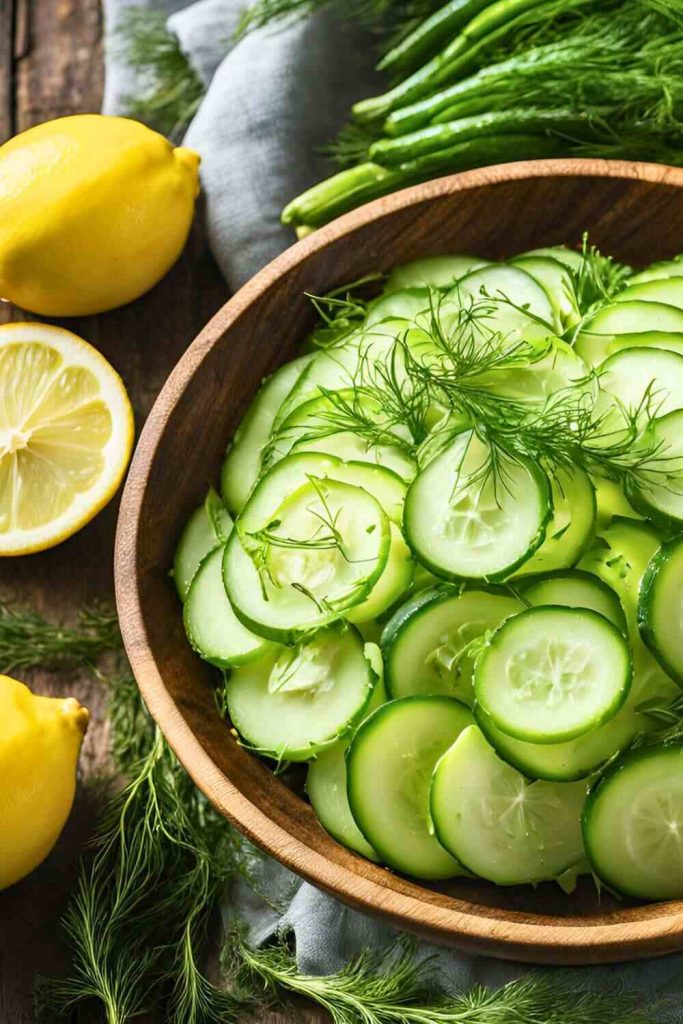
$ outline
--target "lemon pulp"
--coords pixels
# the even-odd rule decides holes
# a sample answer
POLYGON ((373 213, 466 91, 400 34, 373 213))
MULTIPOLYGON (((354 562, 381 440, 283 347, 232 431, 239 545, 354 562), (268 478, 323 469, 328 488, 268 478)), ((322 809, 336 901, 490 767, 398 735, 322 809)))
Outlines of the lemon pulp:
POLYGON ((114 370, 98 352, 71 332, 42 324, 13 324, 0 327, 0 555, 19 554, 46 548, 68 537, 85 523, 110 499, 120 482, 130 454, 133 434, 132 412, 123 384, 114 370))

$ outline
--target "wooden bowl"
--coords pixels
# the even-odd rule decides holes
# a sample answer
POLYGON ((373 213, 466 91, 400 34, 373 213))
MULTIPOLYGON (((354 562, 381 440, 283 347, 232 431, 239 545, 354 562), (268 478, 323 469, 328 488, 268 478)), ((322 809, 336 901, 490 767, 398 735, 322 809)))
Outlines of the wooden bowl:
POLYGON ((338 220, 290 248, 243 287, 204 328, 171 374, 142 432, 123 496, 116 545, 116 592, 123 634, 130 661, 147 705, 182 763, 213 804, 248 837, 291 869, 348 904, 431 940, 483 954, 538 963, 584 964, 642 958, 683 948, 683 902, 637 905, 597 898, 589 881, 569 898, 555 886, 500 888, 478 880, 461 879, 439 886, 419 884, 375 865, 340 846, 325 833, 302 796, 236 743, 217 711, 211 689, 211 671, 191 652, 184 635, 180 608, 168 571, 182 524, 217 475, 225 447, 262 378, 292 357, 315 316, 304 292, 321 295, 332 288, 417 257, 444 252, 465 252, 496 259, 538 246, 579 242, 584 229, 602 250, 636 266, 672 256, 683 249, 683 171, 656 165, 586 160, 552 160, 506 164, 436 180, 376 201, 338 220))

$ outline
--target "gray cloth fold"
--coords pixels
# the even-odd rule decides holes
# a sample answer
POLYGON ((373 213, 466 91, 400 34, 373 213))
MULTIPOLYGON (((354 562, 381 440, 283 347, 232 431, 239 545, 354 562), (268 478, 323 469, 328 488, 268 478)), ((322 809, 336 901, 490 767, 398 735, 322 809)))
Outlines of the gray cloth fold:
MULTIPOLYGON (((184 141, 202 156, 202 181, 207 200, 209 239, 216 258, 232 288, 239 286, 293 240, 290 232, 279 225, 279 211, 287 201, 320 178, 327 171, 318 150, 340 130, 352 100, 373 92, 373 49, 366 33, 337 19, 332 6, 281 31, 259 31, 233 46, 231 37, 243 7, 243 0, 202 0, 190 6, 178 0, 105 0, 106 32, 106 82, 104 113, 125 113, 126 97, 140 93, 141 84, 125 61, 117 34, 124 6, 149 7, 169 14, 169 27, 208 91, 184 141)), ((350 957, 365 949, 378 949, 394 940, 397 934, 385 924, 343 906, 267 858, 255 858, 254 869, 261 876, 257 891, 269 894, 266 902, 243 882, 234 887, 225 909, 227 915, 233 906, 247 922, 253 942, 262 942, 279 929, 294 931, 300 968, 313 974, 338 970, 350 957)), ((578 987, 599 988, 617 980, 643 993, 644 1004, 655 994, 683 992, 683 955, 605 968, 569 968, 578 987)), ((520 975, 526 967, 471 955, 421 944, 420 956, 434 955, 444 991, 461 990, 476 982, 497 986, 520 975)), ((660 1016, 665 1024, 683 1024, 683 1009, 673 1008, 660 1016)))
POLYGON ((284 204, 328 173, 331 168, 321 152, 344 124, 351 103, 374 90, 374 49, 368 32, 337 17, 333 5, 277 31, 268 29, 249 34, 234 47, 232 37, 245 5, 244 0, 202 0, 188 7, 174 0, 105 0, 106 50, 104 113, 125 113, 127 97, 138 95, 143 85, 127 63, 119 32, 125 8, 133 6, 169 12, 168 26, 192 66, 208 90, 183 142, 201 154, 201 180, 206 199, 209 245, 231 288, 238 287, 295 240, 292 232, 280 225, 279 216, 284 204))

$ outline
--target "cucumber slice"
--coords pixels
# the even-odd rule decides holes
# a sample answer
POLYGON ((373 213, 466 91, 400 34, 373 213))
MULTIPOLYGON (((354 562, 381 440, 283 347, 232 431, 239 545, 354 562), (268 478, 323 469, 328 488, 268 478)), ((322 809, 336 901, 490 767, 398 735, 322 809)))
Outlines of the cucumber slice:
POLYGON ((384 466, 352 460, 345 462, 339 462, 328 472, 334 479, 362 488, 374 497, 382 507, 391 521, 400 526, 403 518, 403 509, 407 487, 405 482, 398 474, 384 466))
POLYGON ((629 279, 628 284, 638 284, 650 281, 683 276, 683 262, 680 257, 676 257, 669 261, 663 261, 655 262, 642 271, 635 274, 629 279))
POLYGON ((575 352, 590 366, 600 366, 608 357, 626 349, 637 348, 649 348, 662 349, 683 354, 683 333, 676 333, 656 331, 613 336, 609 335, 600 336, 595 334, 589 335, 580 334, 575 343, 575 352))
POLYGON ((375 862, 380 860, 379 856, 360 831, 350 811, 346 789, 347 783, 346 760, 347 743, 342 741, 320 754, 310 763, 306 781, 306 791, 318 819, 326 832, 342 845, 375 862))
POLYGON ((628 643, 619 629, 601 615, 588 609, 549 606, 531 608, 505 621, 493 634, 476 662, 474 680, 475 700, 499 729, 515 738, 543 744, 562 742, 590 732, 615 715, 625 700, 631 684, 631 661, 628 643))
POLYGON ((625 612, 631 636, 637 635, 637 610, 641 581, 651 558, 662 542, 660 536, 649 524, 615 515, 610 525, 598 533, 593 544, 579 562, 578 567, 598 576, 616 593, 625 612))
POLYGON ((462 873, 460 865, 444 850, 430 831, 429 818, 429 792, 431 775, 435 764, 457 737, 473 720, 466 706, 451 698, 440 696, 415 696, 389 702, 371 715, 356 732, 347 755, 348 797, 353 816, 363 835, 388 866, 415 877, 432 880, 450 878, 462 873))
POLYGON ((221 543, 226 542, 233 528, 233 521, 221 498, 212 486, 208 492, 205 501, 205 506, 206 514, 217 540, 221 543))
POLYGON ((328 454, 346 462, 362 461, 372 466, 382 466, 389 469, 406 483, 414 479, 417 469, 415 461, 397 446, 383 445, 370 445, 355 433, 341 431, 322 440, 301 441, 293 447, 292 452, 296 453, 307 452, 320 452, 328 454))
POLYGON ((666 528, 680 528, 683 523, 683 410, 677 410, 654 420, 645 433, 642 442, 644 451, 651 453, 649 458, 644 457, 640 464, 637 484, 627 479, 627 493, 634 507, 646 517, 666 528))
POLYGON ((541 403, 554 393, 573 386, 580 387, 583 393, 594 402, 597 391, 595 382, 589 379, 589 369, 573 348, 559 338, 548 337, 546 333, 543 355, 533 361, 505 371, 493 371, 481 378, 484 385, 493 392, 519 402, 541 403))
POLYGON ((592 540, 596 522, 597 508, 594 488, 586 472, 578 466, 569 471, 561 468, 550 480, 553 509, 552 517, 546 528, 544 541, 534 554, 517 571, 516 576, 547 572, 572 566, 577 562, 592 540))
POLYGON ((390 523, 391 541, 387 561, 381 575, 368 596, 364 600, 347 611, 345 617, 349 621, 355 624, 366 623, 377 618, 395 606, 412 583, 415 565, 411 552, 404 539, 400 529, 394 523, 390 523))
POLYGON ((549 573, 521 586, 521 593, 524 600, 534 607, 551 605, 592 610, 608 619, 624 634, 627 629, 625 615, 616 593, 602 580, 589 572, 573 569, 565 569, 549 573))
POLYGON ((522 602, 509 594, 492 590, 462 590, 445 585, 419 594, 396 612, 383 631, 381 643, 385 664, 387 690, 392 699, 417 694, 442 694, 456 697, 471 706, 474 697, 472 679, 474 663, 467 649, 487 631, 495 628, 508 617, 522 610, 522 602))
POLYGON ((598 532, 602 531, 616 516, 638 520, 643 518, 631 505, 627 499, 622 487, 616 482, 603 477, 595 476, 593 480, 597 505, 596 528, 598 532))
POLYGON ((522 258, 533 257, 545 257, 553 259, 561 263, 570 270, 576 272, 581 270, 584 264, 584 258, 582 254, 574 250, 569 249, 564 246, 555 246, 551 247, 543 247, 532 250, 522 254, 522 258))
POLYGON ((241 510, 260 472, 262 450, 269 438, 278 409, 313 357, 307 354, 283 365, 270 377, 266 379, 249 406, 236 431, 221 470, 221 490, 224 502, 232 512, 237 513, 241 510))
POLYGON ((458 281, 450 295, 457 294, 461 304, 487 297, 506 300, 518 308, 527 309, 529 314, 539 318, 549 325, 557 325, 552 303, 541 285, 526 271, 510 264, 497 264, 475 270, 458 281))
POLYGON ((272 434, 276 434, 284 421, 301 405, 320 396, 324 390, 341 390, 351 388, 359 381, 362 370, 370 373, 375 364, 382 366, 386 364, 397 338, 405 334, 406 325, 404 320, 393 320, 385 323, 374 325, 370 330, 364 325, 344 339, 343 343, 325 349, 317 353, 302 373, 278 410, 272 428, 272 434))
POLYGON ((406 431, 394 430, 389 424, 384 429, 382 424, 387 422, 386 414, 379 401, 360 394, 350 388, 314 398, 297 407, 282 424, 269 447, 267 464, 271 466, 294 450, 320 452, 341 457, 346 461, 359 461, 386 466, 404 479, 412 479, 415 471, 415 462, 406 450, 409 437, 406 431))
POLYGON ((435 574, 450 579, 500 579, 509 575, 533 554, 541 545, 552 510, 550 489, 547 479, 539 468, 528 460, 501 455, 498 470, 504 486, 489 467, 490 453, 488 447, 471 431, 464 431, 456 436, 451 444, 421 471, 409 488, 404 509, 404 529, 407 541, 420 561, 435 574))
POLYGON ((683 407, 683 356, 673 352, 655 349, 634 348, 621 351, 607 359, 600 367, 599 385, 601 390, 596 407, 596 415, 601 417, 601 438, 594 443, 610 446, 629 436, 632 432, 631 418, 635 417, 643 429, 653 414, 661 416, 683 407))
POLYGON ((599 365, 610 353, 639 345, 637 335, 650 338, 639 347, 662 347, 666 337, 674 337, 683 333, 683 310, 667 304, 648 301, 628 301, 624 299, 603 307, 584 327, 576 343, 577 353, 591 365, 599 365))
POLYGON ((449 288, 459 279, 471 271, 488 265, 489 261, 463 255, 438 255, 429 257, 424 257, 393 269, 390 274, 385 287, 386 292, 404 289, 431 287, 442 289, 449 288))
POLYGON ((587 791, 586 783, 552 783, 544 781, 531 782, 499 758, 476 726, 469 726, 437 763, 432 782, 430 807, 437 838, 446 849, 473 873, 501 885, 514 885, 555 879, 584 858, 581 830, 581 814, 587 791))
POLYGON ((325 477, 343 464, 337 458, 320 453, 296 453, 282 460, 266 474, 260 480, 238 518, 238 530, 244 532, 255 532, 262 529, 270 523, 280 506, 297 490, 308 482, 311 477, 320 478, 325 477))
POLYGON ((647 282, 627 282, 626 287, 614 297, 614 302, 628 302, 632 301, 655 302, 683 309, 683 277, 671 277, 647 282))
POLYGON ((529 778, 560 782, 570 782, 589 777, 621 750, 625 748, 645 726, 645 720, 630 707, 624 706, 614 717, 592 732, 564 743, 542 744, 523 741, 510 736, 498 728, 478 705, 475 709, 475 719, 488 741, 500 757, 529 778))
POLYGON ((203 659, 220 668, 225 668, 246 663, 260 656, 269 645, 266 640, 247 629, 236 616, 226 594, 222 578, 223 545, 213 550, 206 556, 191 583, 183 611, 183 619, 186 633, 192 647, 203 659))
POLYGON ((555 321, 565 327, 569 327, 579 322, 581 315, 575 294, 572 273, 568 267, 554 257, 522 255, 511 260, 511 264, 529 273, 544 290, 553 308, 555 321))
POLYGON ((365 655, 362 636, 351 626, 333 626, 319 631, 293 647, 270 651, 261 658, 233 671, 227 683, 227 702, 229 715, 233 725, 250 746, 260 753, 279 761, 305 761, 334 744, 361 718, 370 699, 377 677, 365 655))
POLYGON ((583 812, 583 832, 586 851, 592 869, 607 885, 633 897, 654 900, 676 899, 683 896, 683 744, 650 747, 627 756, 591 792, 583 812))
MULTIPOLYGON (((365 324, 365 329, 392 320, 415 321, 419 314, 430 308, 430 293, 428 288, 420 287, 387 292, 369 304, 365 324)), ((403 330, 407 327, 404 321, 403 330)))
MULTIPOLYGON (((348 735, 333 746, 317 755, 309 765, 306 780, 306 792, 318 819, 325 830, 341 844, 374 861, 380 860, 377 853, 364 838, 353 818, 348 801, 347 788, 346 753, 352 737, 348 735)), ((365 653, 378 677, 363 715, 364 720, 387 700, 382 678, 382 659, 378 648, 368 643, 365 653)))
POLYGON ((675 333, 683 332, 683 310, 662 302, 624 301, 615 301, 599 310, 584 328, 585 334, 618 335, 657 331, 675 333))
POLYGON ((683 687, 683 595, 683 536, 665 542, 654 555, 649 563, 641 585, 638 609, 638 618, 641 634, 646 645, 666 672, 683 687))
POLYGON ((192 581, 202 561, 208 553, 221 544, 207 515, 205 502, 190 515, 184 528, 177 546, 174 559, 172 574, 177 591, 181 601, 185 601, 192 581))
POLYGON ((363 601, 379 578, 386 564, 390 543, 389 520, 375 499, 362 489, 329 479, 313 477, 278 506, 280 478, 269 474, 254 492, 226 547, 223 565, 224 584, 237 616, 249 628, 262 635, 285 643, 294 641, 307 631, 335 620, 351 607, 363 601), (256 515, 253 508, 258 504, 260 512, 271 509, 267 515, 256 515), (276 497, 269 503, 271 484, 276 497))
POLYGON ((529 777, 558 781, 569 781, 588 777, 631 743, 636 736, 650 731, 658 725, 652 717, 637 710, 649 700, 663 705, 676 697, 678 688, 663 672, 638 638, 632 640, 633 652, 633 682, 626 701, 614 717, 593 732, 564 743, 552 744, 536 744, 514 739, 496 728, 479 707, 475 708, 475 718, 489 741, 503 758, 529 777))

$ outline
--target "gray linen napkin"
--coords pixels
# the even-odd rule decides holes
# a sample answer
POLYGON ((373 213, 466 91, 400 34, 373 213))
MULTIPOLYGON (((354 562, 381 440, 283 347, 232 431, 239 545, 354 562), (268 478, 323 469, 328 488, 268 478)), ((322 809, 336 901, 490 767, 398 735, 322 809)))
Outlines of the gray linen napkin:
MULTIPOLYGON (((117 34, 124 6, 158 9, 169 14, 169 27, 208 91, 184 141, 202 156, 202 182, 207 199, 209 236, 214 254, 232 288, 238 286, 293 241, 290 233, 279 226, 279 213, 284 203, 320 178, 325 169, 317 151, 341 126, 352 101, 372 91, 372 49, 364 31, 337 20, 332 6, 281 31, 259 31, 232 47, 231 38, 245 0, 202 0, 187 7, 183 0, 104 0, 107 33, 104 113, 126 112, 126 98, 137 94, 142 86, 125 62, 117 34)), ((305 972, 322 974, 337 970, 362 949, 379 949, 395 940, 397 933, 386 924, 349 909, 301 880, 269 858, 254 857, 254 870, 261 878, 256 890, 269 895, 266 901, 244 882, 234 886, 225 905, 226 918, 233 908, 248 923, 251 939, 259 944, 280 929, 294 932, 299 967, 305 972)), ((644 1003, 656 995, 683 992, 683 954, 640 963, 598 968, 566 968, 578 988, 598 989, 616 981, 643 993, 644 1003)), ((526 967, 482 957, 474 957, 422 943, 419 956, 434 956, 440 983, 445 992, 459 991, 477 982, 496 987, 526 972, 526 967)), ((683 1024, 683 1002, 661 1013, 662 1024, 683 1024)))
POLYGON ((264 30, 248 35, 234 48, 231 39, 246 0, 202 0, 188 7, 178 0, 105 0, 106 50, 104 113, 126 113, 126 98, 140 93, 141 83, 126 64, 119 33, 124 8, 133 6, 169 12, 169 29, 176 35, 182 50, 208 90, 183 142, 200 153, 202 184, 206 200, 209 241, 216 259, 232 289, 240 286, 294 240, 292 231, 279 225, 279 214, 286 202, 330 172, 320 151, 343 125, 351 103, 373 91, 373 46, 367 32, 337 17, 332 6, 280 30, 264 30))

